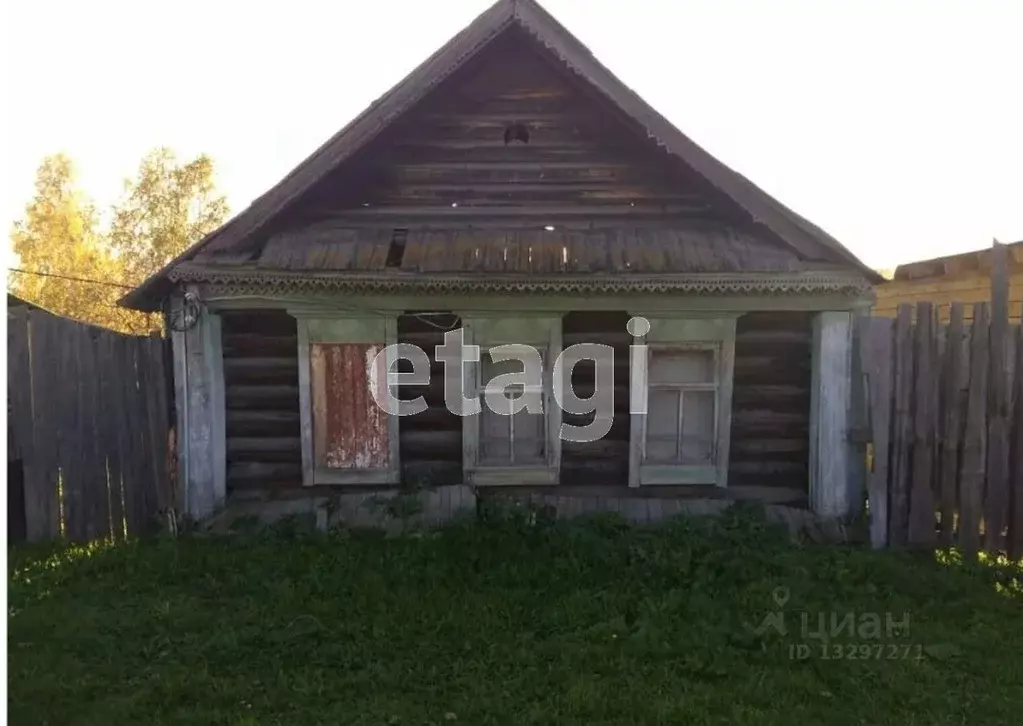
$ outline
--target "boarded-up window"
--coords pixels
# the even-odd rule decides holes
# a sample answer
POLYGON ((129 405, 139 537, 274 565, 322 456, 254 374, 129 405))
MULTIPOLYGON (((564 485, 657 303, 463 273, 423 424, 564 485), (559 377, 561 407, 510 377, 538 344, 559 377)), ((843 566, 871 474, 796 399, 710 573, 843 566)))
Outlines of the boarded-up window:
POLYGON ((386 385, 386 368, 378 363, 376 371, 373 363, 383 346, 379 344, 312 343, 310 351, 310 377, 313 420, 314 460, 317 468, 340 469, 380 469, 389 467, 389 437, 388 416, 375 402, 371 387, 386 385))
POLYGON ((717 387, 715 354, 713 350, 652 351, 650 362, 648 406, 646 426, 646 460, 652 463, 706 465, 712 464, 716 447, 716 395, 717 387))

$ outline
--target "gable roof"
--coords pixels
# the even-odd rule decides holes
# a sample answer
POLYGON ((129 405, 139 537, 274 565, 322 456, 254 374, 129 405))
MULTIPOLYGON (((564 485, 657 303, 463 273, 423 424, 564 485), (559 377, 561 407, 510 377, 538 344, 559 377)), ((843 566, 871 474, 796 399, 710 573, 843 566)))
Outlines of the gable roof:
POLYGON ((370 106, 242 212, 163 267, 120 301, 122 305, 141 310, 157 310, 160 298, 169 292, 168 272, 199 252, 228 251, 265 227, 274 218, 383 131, 507 28, 515 24, 530 34, 567 67, 642 128, 648 136, 743 208, 748 214, 797 251, 811 253, 824 249, 837 261, 858 272, 874 284, 883 279, 835 239, 776 200, 694 143, 604 67, 589 50, 534 0, 499 0, 370 106))

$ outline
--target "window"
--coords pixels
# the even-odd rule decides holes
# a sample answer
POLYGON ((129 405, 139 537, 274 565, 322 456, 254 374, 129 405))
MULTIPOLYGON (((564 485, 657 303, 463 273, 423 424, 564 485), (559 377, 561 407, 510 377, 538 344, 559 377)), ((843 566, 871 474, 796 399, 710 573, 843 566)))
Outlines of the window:
POLYGON ((712 465, 716 448, 717 351, 712 349, 685 351, 673 350, 651 351, 648 373, 649 378, 648 409, 646 424, 645 461, 670 464, 712 465))
POLYGON ((463 465, 466 482, 481 486, 557 484, 560 468, 560 408, 554 404, 550 369, 560 350, 561 317, 521 314, 513 318, 461 313, 466 344, 479 346, 480 362, 466 365, 467 379, 471 388, 468 396, 478 398, 481 407, 480 414, 463 418, 463 465), (494 361, 491 353, 498 346, 524 345, 539 352, 542 371, 541 377, 524 378, 525 364, 518 356, 494 361), (497 376, 516 375, 517 383, 498 381, 503 390, 504 396, 491 395, 488 403, 485 387, 497 376), (513 402, 528 396, 534 401, 512 415, 513 402))
MULTIPOLYGON (((734 346, 734 318, 722 319, 664 319, 651 321, 650 331, 643 340, 646 345, 646 369, 632 371, 641 382, 635 395, 645 396, 645 413, 634 413, 632 419, 632 448, 629 486, 698 484, 726 486, 734 346)), ((643 410, 634 404, 632 410, 643 410)))
MULTIPOLYGON (((513 401, 517 402, 527 395, 538 396, 542 406, 546 409, 544 398, 545 385, 509 385, 504 390, 508 408, 504 413, 502 404, 496 412, 487 402, 483 391, 478 392, 481 405, 480 464, 494 466, 543 465, 546 459, 546 434, 545 411, 530 412, 527 407, 509 415, 513 401)), ((487 351, 481 351, 481 384, 484 385, 498 375, 522 372, 524 367, 518 360, 494 362, 487 351)))

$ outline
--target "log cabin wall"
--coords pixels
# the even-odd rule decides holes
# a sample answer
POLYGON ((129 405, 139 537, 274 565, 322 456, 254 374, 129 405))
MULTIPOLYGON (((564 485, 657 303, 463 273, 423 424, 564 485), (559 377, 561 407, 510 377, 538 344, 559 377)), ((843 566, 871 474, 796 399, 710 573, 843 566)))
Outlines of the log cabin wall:
POLYGON ((809 438, 811 369, 812 314, 798 312, 764 312, 746 314, 737 319, 729 476, 729 489, 751 488, 751 493, 759 492, 755 498, 804 505, 808 491, 809 438))
POLYGON ((292 489, 301 487, 301 450, 298 381, 297 332, 295 319, 281 310, 221 313, 225 389, 227 481, 227 491, 292 489))
MULTIPOLYGON (((628 314, 622 311, 567 313, 563 319, 563 346, 597 342, 615 348, 615 418, 609 434, 601 440, 587 443, 563 442, 560 484, 556 491, 567 496, 582 494, 615 497, 732 497, 799 504, 805 503, 808 461, 811 315, 806 313, 749 313, 739 318, 737 329, 729 485, 726 491, 694 486, 628 488, 629 428, 628 314)), ((304 491, 301 480, 296 327, 294 318, 279 311, 222 313, 226 401, 228 490, 296 494, 304 491)), ((444 311, 399 316, 398 341, 421 346, 431 360, 431 383, 427 386, 401 385, 398 396, 407 401, 424 395, 428 410, 400 420, 400 450, 403 485, 415 487, 456 483, 462 480, 462 420, 444 407, 443 365, 436 360, 435 348, 443 342, 444 331, 460 327, 458 317, 444 311)), ((578 396, 591 396, 595 369, 586 360, 575 367, 571 381, 578 396)), ((584 426, 593 416, 565 414, 564 422, 584 426)))

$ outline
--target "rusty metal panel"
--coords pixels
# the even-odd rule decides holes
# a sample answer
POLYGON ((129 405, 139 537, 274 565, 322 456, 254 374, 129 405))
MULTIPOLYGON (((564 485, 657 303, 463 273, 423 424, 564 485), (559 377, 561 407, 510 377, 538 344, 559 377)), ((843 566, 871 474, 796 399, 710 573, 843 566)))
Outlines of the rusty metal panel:
POLYGON ((314 458, 317 468, 342 469, 386 469, 390 466, 388 415, 378 407, 371 392, 371 386, 386 386, 386 365, 382 363, 374 368, 373 361, 383 348, 383 344, 338 344, 312 343, 310 354, 310 378, 312 393, 314 458))

